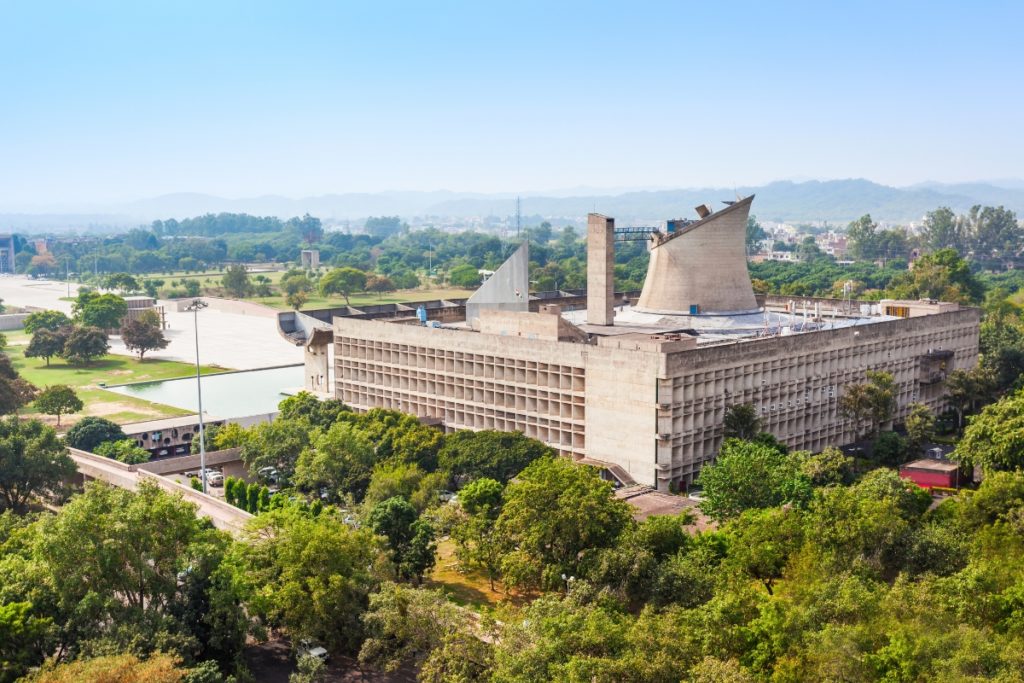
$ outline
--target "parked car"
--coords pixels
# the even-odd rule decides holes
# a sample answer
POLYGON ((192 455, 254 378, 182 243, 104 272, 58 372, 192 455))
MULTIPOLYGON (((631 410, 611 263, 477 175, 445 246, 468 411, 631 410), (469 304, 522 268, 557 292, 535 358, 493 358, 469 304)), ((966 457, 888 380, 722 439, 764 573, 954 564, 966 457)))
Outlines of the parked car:
POLYGON ((306 657, 312 657, 324 662, 329 661, 329 654, 325 648, 308 640, 301 640, 296 652, 297 660, 306 657))
POLYGON ((222 473, 214 471, 207 471, 207 485, 215 487, 220 487, 224 485, 224 477, 222 473))

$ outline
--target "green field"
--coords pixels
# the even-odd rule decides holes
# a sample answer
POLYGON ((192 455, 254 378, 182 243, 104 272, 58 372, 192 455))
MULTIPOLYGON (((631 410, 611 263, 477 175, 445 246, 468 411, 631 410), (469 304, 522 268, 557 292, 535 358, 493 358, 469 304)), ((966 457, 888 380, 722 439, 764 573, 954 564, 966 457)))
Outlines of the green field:
MULTIPOLYGON (((147 359, 141 362, 131 356, 107 355, 87 366, 73 366, 58 358, 52 358, 49 366, 40 358, 25 358, 23 353, 29 337, 21 331, 5 333, 9 344, 5 350, 21 377, 41 389, 49 385, 65 384, 74 388, 86 406, 80 414, 62 417, 61 426, 65 427, 81 417, 88 415, 101 416, 118 423, 125 423, 188 414, 186 410, 154 403, 104 390, 101 386, 134 382, 185 377, 195 374, 194 365, 179 362, 147 359)), ((30 404, 20 412, 55 424, 55 418, 34 413, 30 404)), ((224 368, 203 366, 203 374, 223 372, 224 368)))

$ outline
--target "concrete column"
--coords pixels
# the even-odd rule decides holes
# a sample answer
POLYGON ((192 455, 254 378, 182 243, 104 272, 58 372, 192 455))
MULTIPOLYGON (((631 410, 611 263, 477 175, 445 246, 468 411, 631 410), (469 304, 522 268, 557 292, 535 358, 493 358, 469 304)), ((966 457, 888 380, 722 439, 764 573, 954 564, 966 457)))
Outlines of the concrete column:
POLYGON ((612 325, 614 316, 614 219, 599 214, 591 213, 588 217, 587 250, 587 323, 595 325, 612 325))

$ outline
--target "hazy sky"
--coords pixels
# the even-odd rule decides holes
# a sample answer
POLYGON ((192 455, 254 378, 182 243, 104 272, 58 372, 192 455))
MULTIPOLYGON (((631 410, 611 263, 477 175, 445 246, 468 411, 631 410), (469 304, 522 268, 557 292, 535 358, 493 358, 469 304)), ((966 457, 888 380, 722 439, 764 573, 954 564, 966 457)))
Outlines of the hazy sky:
POLYGON ((754 184, 776 179, 864 177, 889 184, 1024 176, 1024 41, 1020 40, 1024 2, 804 2, 616 2, 357 2, 245 1, 0 2, 0 206, 134 199, 183 190, 238 197, 272 193, 293 196, 394 189, 522 192, 579 186, 626 187, 754 184))

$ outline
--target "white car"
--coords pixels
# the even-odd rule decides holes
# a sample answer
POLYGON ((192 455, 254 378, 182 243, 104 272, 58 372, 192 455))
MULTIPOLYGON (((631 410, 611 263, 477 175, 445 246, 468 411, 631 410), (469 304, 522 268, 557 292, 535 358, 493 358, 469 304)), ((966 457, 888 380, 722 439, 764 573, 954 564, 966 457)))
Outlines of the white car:
POLYGON ((325 648, 307 640, 301 640, 297 652, 297 659, 301 659, 304 657, 312 657, 324 662, 329 661, 329 654, 325 648))
POLYGON ((208 471, 206 476, 208 485, 214 487, 219 487, 224 485, 224 476, 220 472, 216 472, 208 471))

